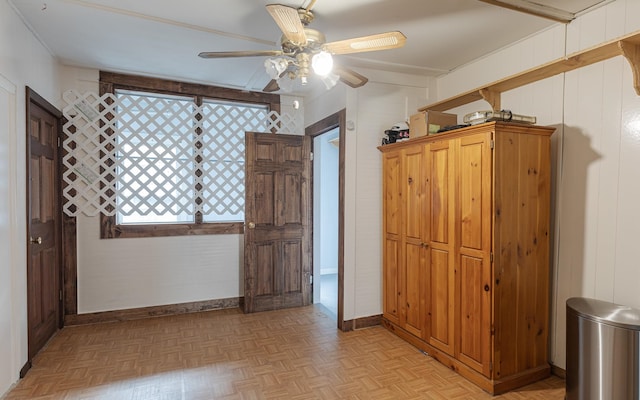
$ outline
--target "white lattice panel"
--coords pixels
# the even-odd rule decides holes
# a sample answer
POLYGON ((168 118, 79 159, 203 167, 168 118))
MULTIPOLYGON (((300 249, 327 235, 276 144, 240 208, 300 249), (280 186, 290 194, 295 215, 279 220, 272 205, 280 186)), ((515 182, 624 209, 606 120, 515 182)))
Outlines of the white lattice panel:
POLYGON ((148 97, 131 94, 121 94, 117 96, 119 104, 116 124, 117 150, 115 154, 117 167, 116 172, 117 211, 121 216, 139 215, 195 215, 195 193, 194 182, 196 166, 195 155, 197 108, 192 101, 169 98, 148 97))
POLYGON ((300 131, 295 118, 258 108, 232 104, 206 103, 199 107, 191 101, 179 98, 147 96, 126 92, 118 95, 108 94, 100 97, 92 93, 80 94, 74 91, 66 91, 62 97, 67 104, 62 111, 68 122, 63 127, 66 137, 63 146, 66 153, 63 158, 64 212, 72 217, 81 213, 91 216, 99 214, 129 216, 155 216, 170 215, 191 217, 198 212, 202 213, 204 221, 231 220, 242 220, 244 212, 244 131, 261 132, 296 133, 300 131))
POLYGON ((114 155, 115 145, 115 136, 106 133, 113 131, 115 121, 108 116, 114 114, 115 98, 112 94, 107 94, 101 98, 92 93, 79 94, 73 91, 68 91, 63 94, 63 98, 67 105, 62 111, 67 121, 63 126, 63 130, 67 136, 63 143, 63 148, 66 153, 63 159, 63 195, 65 199, 63 209, 66 214, 72 216, 82 213, 92 216, 102 213, 109 215, 113 215, 115 211, 115 159, 114 155))

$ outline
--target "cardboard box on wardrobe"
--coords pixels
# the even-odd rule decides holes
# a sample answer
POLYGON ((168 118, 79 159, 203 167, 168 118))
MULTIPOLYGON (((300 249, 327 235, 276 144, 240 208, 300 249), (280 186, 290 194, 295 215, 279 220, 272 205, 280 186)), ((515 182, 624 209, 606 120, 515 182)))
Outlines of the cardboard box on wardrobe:
POLYGON ((445 126, 456 125, 457 123, 457 115, 455 114, 446 113, 428 110, 429 111, 416 113, 410 116, 409 126, 410 138, 414 138, 436 133, 440 129, 445 126))

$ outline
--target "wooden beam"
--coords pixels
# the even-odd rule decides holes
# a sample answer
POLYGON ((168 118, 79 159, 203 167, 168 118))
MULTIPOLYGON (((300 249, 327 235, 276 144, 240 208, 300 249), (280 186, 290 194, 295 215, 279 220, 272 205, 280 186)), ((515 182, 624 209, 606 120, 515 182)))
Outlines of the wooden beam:
POLYGON ((491 106, 493 111, 499 111, 501 108, 501 93, 493 90, 487 89, 480 89, 480 94, 484 100, 488 102, 491 106))
POLYGON ((632 43, 628 41, 620 41, 618 43, 623 55, 627 60, 631 67, 633 75, 633 84, 637 95, 640 95, 640 44, 636 43, 632 43))
POLYGON ((474 90, 434 103, 430 104, 430 105, 419 108, 418 111, 422 112, 430 110, 435 111, 444 111, 473 102, 478 100, 482 100, 479 89, 474 89, 474 90))
POLYGON ((418 111, 432 110, 437 111, 446 111, 479 100, 484 99, 490 103, 496 111, 500 106, 500 98, 499 94, 534 82, 583 67, 618 56, 624 55, 631 65, 634 75, 634 88, 640 96, 640 30, 632 33, 578 52, 573 53, 555 60, 532 68, 486 85, 432 104, 419 108, 418 111))
POLYGON ((570 12, 552 7, 539 4, 525 0, 480 0, 480 1, 500 7, 533 15, 549 19, 557 22, 568 23, 575 19, 576 15, 570 12))

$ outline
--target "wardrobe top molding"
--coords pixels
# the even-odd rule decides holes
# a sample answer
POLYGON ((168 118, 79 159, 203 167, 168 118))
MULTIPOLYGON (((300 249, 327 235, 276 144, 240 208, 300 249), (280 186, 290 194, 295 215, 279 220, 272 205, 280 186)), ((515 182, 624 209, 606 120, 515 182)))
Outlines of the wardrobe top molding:
POLYGON ((633 74, 633 83, 636 93, 640 96, 640 30, 632 33, 581 51, 576 52, 561 58, 505 78, 475 89, 435 103, 419 108, 418 111, 445 111, 483 99, 489 103, 493 110, 501 110, 500 99, 501 93, 547 78, 621 55, 625 57, 630 64, 633 74))

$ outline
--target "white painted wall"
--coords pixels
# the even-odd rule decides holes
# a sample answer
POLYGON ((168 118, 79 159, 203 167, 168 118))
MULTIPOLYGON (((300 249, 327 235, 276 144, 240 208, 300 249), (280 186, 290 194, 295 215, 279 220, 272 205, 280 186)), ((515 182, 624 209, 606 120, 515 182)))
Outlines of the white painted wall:
POLYGON ((305 126, 308 126, 329 116, 345 108, 346 106, 346 95, 348 88, 343 83, 338 83, 335 87, 327 91, 321 90, 307 95, 305 99, 305 111, 304 116, 305 126))
POLYGON ((241 274, 243 244, 242 235, 206 235, 152 238, 99 239, 99 218, 80 216, 78 220, 78 313, 114 310, 237 297, 243 293, 241 274))
MULTIPOLYGON (((548 79, 502 94, 502 107, 521 114, 538 116, 538 124, 557 127, 552 144, 554 170, 552 200, 553 211, 552 264, 553 271, 552 292, 551 363, 565 369, 566 329, 565 303, 567 298, 575 296, 589 297, 640 308, 638 285, 640 276, 635 249, 640 232, 640 173, 640 97, 633 90, 631 69, 623 57, 615 58, 548 79)), ((640 30, 640 3, 636 0, 619 0, 580 17, 566 27, 555 27, 468 65, 438 80, 440 98, 446 98, 534 66, 613 39, 640 30)), ((467 113, 491 108, 482 101, 452 110, 461 118, 467 113)))
POLYGON ((14 312, 18 306, 17 291, 13 284, 14 279, 17 275, 17 255, 12 252, 11 242, 16 240, 12 231, 16 223, 12 220, 10 211, 15 209, 12 193, 15 188, 15 178, 11 170, 16 168, 11 165, 10 143, 15 142, 16 124, 16 86, 0 75, 0 256, 4 260, 9 260, 0 269, 0 344, 0 352, 4 361, 0 361, 0 394, 16 380, 14 368, 17 364, 16 355, 11 346, 17 343, 17 337, 14 312))
POLYGON ((25 85, 29 86, 56 106, 59 97, 57 63, 25 26, 9 4, 3 0, 0 4, 0 272, 0 395, 8 390, 13 383, 17 381, 20 369, 25 365, 28 356, 27 337, 26 269, 26 186, 25 163, 26 144, 25 85))

